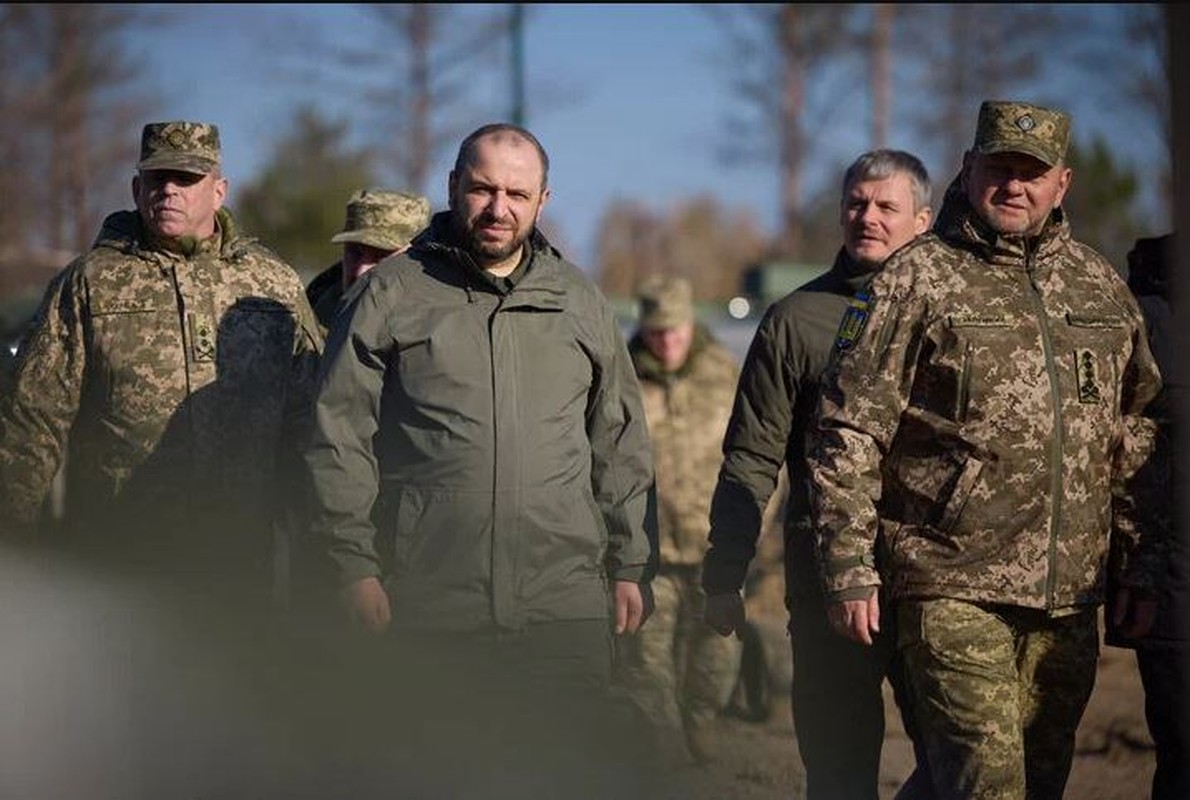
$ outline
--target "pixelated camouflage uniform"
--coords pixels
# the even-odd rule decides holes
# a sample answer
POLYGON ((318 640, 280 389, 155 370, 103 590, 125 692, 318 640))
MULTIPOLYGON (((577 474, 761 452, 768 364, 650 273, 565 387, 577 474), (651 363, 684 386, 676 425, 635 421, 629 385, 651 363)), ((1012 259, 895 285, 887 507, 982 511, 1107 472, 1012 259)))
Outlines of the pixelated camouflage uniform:
POLYGON ((810 459, 815 520, 826 592, 835 600, 857 599, 884 580, 898 604, 898 636, 937 786, 942 794, 991 796, 1060 796, 1069 768, 1075 729, 1093 683, 1097 644, 1095 607, 1102 602, 1109 535, 1119 544, 1121 583, 1151 589, 1157 574, 1163 537, 1147 525, 1137 493, 1155 426, 1142 412, 1161 386, 1138 309, 1115 270, 1099 254, 1074 240, 1060 207, 1036 238, 999 237, 974 213, 957 178, 948 191, 933 231, 892 255, 871 285, 866 307, 845 322, 823 388, 810 459), (1030 686, 1057 685, 1020 696, 1016 685, 941 686, 931 658, 950 661, 949 668, 961 671, 973 661, 1024 679, 1030 686), (1043 643, 1039 652, 1022 653, 1013 643, 988 640, 996 622, 1043 643), (965 750, 975 729, 984 745, 978 757, 965 750), (1022 735, 1031 751, 1021 764, 1022 735))
POLYGON ((705 599, 700 587, 700 566, 707 544, 709 504, 721 458, 721 445, 738 377, 736 359, 699 323, 685 364, 675 372, 667 372, 637 334, 628 345, 640 383, 656 470, 660 556, 660 569, 652 584, 656 609, 639 633, 623 642, 623 681, 634 700, 663 731, 680 732, 683 728, 704 726, 722 710, 732 691, 739 667, 740 641, 719 635, 703 623, 705 599))
POLYGON ((297 447, 309 416, 321 339, 297 274, 270 251, 237 232, 230 213, 218 211, 216 235, 189 248, 151 240, 135 211, 118 212, 107 217, 92 250, 71 263, 52 280, 19 352, 15 389, 0 407, 0 508, 6 521, 33 526, 59 464, 67 459, 67 488, 64 528, 73 542, 97 554, 185 571, 215 569, 268 580, 276 511, 295 496, 277 481, 284 463, 290 480, 298 480, 297 447))

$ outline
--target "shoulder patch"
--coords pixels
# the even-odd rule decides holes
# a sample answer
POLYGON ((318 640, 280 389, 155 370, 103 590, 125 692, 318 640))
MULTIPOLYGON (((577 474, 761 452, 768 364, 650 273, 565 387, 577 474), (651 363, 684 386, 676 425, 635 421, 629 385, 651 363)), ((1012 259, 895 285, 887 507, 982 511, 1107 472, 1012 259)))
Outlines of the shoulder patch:
POLYGON ((842 318, 835 341, 835 349, 844 350, 852 346, 865 328, 869 317, 873 300, 866 290, 861 290, 850 300, 842 318))

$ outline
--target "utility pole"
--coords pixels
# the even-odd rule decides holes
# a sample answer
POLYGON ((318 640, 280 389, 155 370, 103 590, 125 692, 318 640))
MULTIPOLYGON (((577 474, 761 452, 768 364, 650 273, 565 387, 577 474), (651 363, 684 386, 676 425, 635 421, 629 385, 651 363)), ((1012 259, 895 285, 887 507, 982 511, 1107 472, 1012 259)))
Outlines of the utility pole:
POLYGON ((511 121, 515 124, 524 126, 525 122, 524 65, 524 11, 522 3, 512 3, 510 10, 511 64, 512 98, 511 121))

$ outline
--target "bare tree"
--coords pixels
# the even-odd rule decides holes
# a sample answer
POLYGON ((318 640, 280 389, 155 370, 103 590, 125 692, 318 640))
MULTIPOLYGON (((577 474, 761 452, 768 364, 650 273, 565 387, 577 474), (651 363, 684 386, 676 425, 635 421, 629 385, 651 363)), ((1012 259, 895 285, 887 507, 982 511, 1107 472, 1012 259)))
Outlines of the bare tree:
POLYGON ((897 6, 891 3, 874 3, 870 42, 872 113, 872 146, 877 149, 887 146, 889 139, 893 78, 893 32, 897 6))
POLYGON ((753 4, 736 6, 712 6, 708 8, 727 39, 733 89, 741 104, 727 121, 725 143, 719 154, 727 164, 762 161, 778 164, 781 225, 775 248, 784 255, 797 256, 803 244, 803 216, 804 166, 817 143, 816 134, 830 128, 821 124, 832 98, 821 107, 810 108, 808 86, 819 83, 825 68, 836 63, 837 56, 857 53, 857 34, 851 30, 856 7, 850 4, 753 4))
POLYGON ((921 88, 915 116, 920 137, 935 154, 944 176, 957 172, 963 153, 973 137, 978 106, 984 99, 1005 99, 1037 87, 1044 58, 1057 60, 1062 38, 1063 17, 1049 4, 1018 4, 1008 7, 997 4, 905 4, 898 9, 902 46, 916 67, 914 85, 921 88))
MULTIPOLYGON (((413 3, 407 4, 360 4, 355 6, 361 17, 361 36, 353 40, 327 39, 321 29, 292 21, 278 37, 282 72, 312 89, 307 102, 318 103, 313 91, 338 92, 349 90, 361 99, 358 115, 351 120, 354 132, 370 147, 385 178, 397 187, 424 194, 435 163, 481 118, 508 117, 506 105, 494 112, 484 100, 484 88, 478 78, 493 79, 492 71, 479 67, 492 60, 509 37, 510 13, 508 8, 413 3)), ((499 80, 508 80, 502 70, 499 80)))
POLYGON ((127 178, 136 153, 136 140, 128 134, 151 101, 140 89, 137 71, 122 37, 154 19, 131 6, 86 4, 4 4, 0 13, 0 153, 5 159, 0 185, 7 205, 0 226, 5 249, 19 257, 40 249, 77 252, 89 246, 103 214, 118 195, 127 198, 127 178))
POLYGON ((762 258, 769 245, 757 221, 749 212, 727 210, 712 197, 701 196, 679 202, 667 212, 653 211, 634 201, 619 201, 609 205, 600 223, 598 260, 601 287, 609 296, 627 297, 633 294, 645 277, 656 274, 679 275, 691 280, 696 298, 704 300, 726 299, 738 293, 742 272, 762 258))

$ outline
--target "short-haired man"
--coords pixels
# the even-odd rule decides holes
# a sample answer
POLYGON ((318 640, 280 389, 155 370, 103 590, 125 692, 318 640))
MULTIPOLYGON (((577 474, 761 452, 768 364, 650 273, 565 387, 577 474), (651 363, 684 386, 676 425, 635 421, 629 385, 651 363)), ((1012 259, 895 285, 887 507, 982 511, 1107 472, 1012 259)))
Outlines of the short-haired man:
POLYGON ((877 797, 881 746, 884 735, 883 681, 892 666, 895 636, 887 630, 871 649, 838 639, 827 626, 817 570, 806 486, 805 437, 816 406, 820 376, 828 362, 841 320, 876 270, 894 252, 928 229, 931 220, 929 175, 919 159, 903 150, 876 150, 862 154, 848 168, 841 184, 840 218, 844 242, 830 270, 772 305, 763 318, 747 354, 723 448, 724 456, 711 510, 710 549, 705 556, 702 582, 708 596, 706 622, 724 635, 742 634, 746 618, 741 590, 755 552, 763 515, 784 463, 791 479, 784 524, 786 597, 793 658, 792 710, 809 800, 877 797))
POLYGON ((1022 102, 987 101, 980 108, 975 141, 945 198, 933 231, 891 256, 842 330, 823 388, 809 456, 814 514, 832 628, 855 642, 869 643, 888 621, 876 589, 882 585, 896 604, 898 643, 917 727, 938 797, 1061 798, 1071 765, 1075 732, 1093 686, 1098 652, 1097 608, 1103 601, 1108 539, 1117 539, 1121 601, 1128 630, 1143 631, 1151 622, 1162 532, 1137 500, 1156 425, 1144 413, 1161 386, 1138 306, 1114 268, 1094 250, 1075 240, 1061 204, 1073 175, 1065 161, 1071 122, 1063 111, 1022 102))
POLYGON ((208 599, 225 599, 231 586, 268 598, 274 571, 274 528, 299 476, 298 446, 305 435, 322 339, 297 273, 273 253, 240 232, 223 204, 227 194, 217 126, 202 122, 174 121, 144 125, 132 191, 137 210, 109 214, 91 250, 70 263, 51 283, 18 352, 14 389, 0 401, 0 517, 8 527, 33 528, 59 465, 66 459, 65 531, 72 544, 121 568, 143 567, 148 577, 192 580, 208 599))
MULTIPOLYGON (((387 632, 395 652, 390 669, 416 671, 384 682, 408 700, 380 713, 386 719, 402 720, 416 748, 435 750, 434 731, 449 723, 451 709, 469 720, 457 733, 486 740, 448 743, 453 757, 464 751, 469 766, 433 776, 456 781, 497 747, 516 750, 496 779, 518 780, 581 769, 583 777, 567 776, 567 793, 608 793, 606 781, 622 774, 577 739, 594 735, 585 710, 597 716, 610 680, 613 635, 634 633, 645 615, 645 585, 655 567, 652 456, 636 378, 611 308, 593 284, 548 243, 536 226, 550 193, 547 154, 533 134, 518 126, 501 123, 481 127, 463 141, 448 182, 449 210, 435 215, 409 250, 376 266, 331 330, 316 406, 314 438, 306 456, 317 501, 312 528, 326 543, 352 616, 366 631, 387 632)), ((525 790, 554 796, 558 786, 525 790)))

